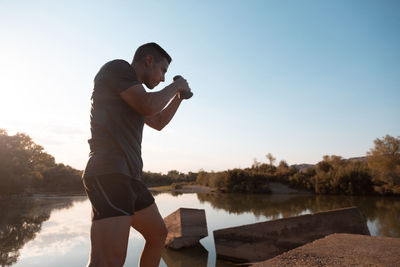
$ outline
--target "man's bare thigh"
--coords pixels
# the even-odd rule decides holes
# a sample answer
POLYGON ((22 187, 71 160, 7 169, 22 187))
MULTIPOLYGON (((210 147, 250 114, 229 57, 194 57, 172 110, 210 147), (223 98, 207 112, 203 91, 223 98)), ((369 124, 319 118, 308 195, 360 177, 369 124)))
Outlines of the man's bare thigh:
POLYGON ((130 224, 132 220, 132 216, 119 216, 115 217, 111 217, 99 220, 92 221, 91 232, 91 236, 92 246, 95 246, 100 249, 105 249, 106 247, 115 246, 121 249, 126 248, 128 242, 129 236, 130 224))
POLYGON ((164 221, 158 209, 157 205, 154 203, 148 207, 138 211, 132 216, 131 226, 142 234, 146 239, 152 236, 163 234, 167 231, 165 225, 164 221))

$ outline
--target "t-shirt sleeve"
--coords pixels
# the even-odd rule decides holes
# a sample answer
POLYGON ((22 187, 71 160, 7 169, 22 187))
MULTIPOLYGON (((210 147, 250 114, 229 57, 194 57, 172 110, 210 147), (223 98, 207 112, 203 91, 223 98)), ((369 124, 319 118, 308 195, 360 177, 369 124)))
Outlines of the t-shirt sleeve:
POLYGON ((109 86, 115 93, 119 94, 123 91, 134 85, 140 84, 134 71, 132 67, 129 63, 122 61, 117 61, 110 66, 107 70, 107 82, 109 86))

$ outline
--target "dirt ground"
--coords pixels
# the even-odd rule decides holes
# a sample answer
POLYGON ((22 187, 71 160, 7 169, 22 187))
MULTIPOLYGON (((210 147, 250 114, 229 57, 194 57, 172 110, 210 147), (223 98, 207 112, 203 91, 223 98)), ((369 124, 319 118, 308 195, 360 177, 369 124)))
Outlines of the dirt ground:
POLYGON ((333 234, 326 237, 289 251, 266 261, 251 266, 262 267, 301 266, 305 267, 312 266, 344 266, 380 266, 391 267, 400 266, 400 238, 378 237, 373 237, 365 235, 341 234, 333 234))

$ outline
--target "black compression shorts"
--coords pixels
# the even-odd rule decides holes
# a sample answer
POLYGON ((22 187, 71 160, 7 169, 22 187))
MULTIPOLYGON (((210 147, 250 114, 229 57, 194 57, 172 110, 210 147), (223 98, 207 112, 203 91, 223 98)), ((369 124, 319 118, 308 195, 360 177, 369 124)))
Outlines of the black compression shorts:
POLYGON ((107 174, 105 175, 83 177, 82 181, 87 195, 92 205, 92 221, 117 216, 132 216, 135 212, 150 206, 154 203, 154 198, 144 184, 138 180, 122 174, 107 174))

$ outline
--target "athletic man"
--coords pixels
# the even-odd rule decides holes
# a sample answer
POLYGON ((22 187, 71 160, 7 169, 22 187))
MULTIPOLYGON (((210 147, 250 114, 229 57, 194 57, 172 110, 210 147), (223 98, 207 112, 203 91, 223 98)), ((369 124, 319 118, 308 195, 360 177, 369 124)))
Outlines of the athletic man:
POLYGON ((151 90, 164 80, 171 58, 165 50, 155 43, 148 43, 139 47, 135 53, 132 63, 121 60, 116 60, 106 63, 95 76, 90 119, 91 132, 92 136, 89 140, 90 150, 89 159, 82 178, 84 187, 92 205, 91 244, 90 258, 88 266, 123 266, 126 256, 130 227, 132 227, 142 234, 146 241, 140 260, 140 266, 158 266, 167 233, 167 229, 151 194, 141 181, 142 171, 141 147, 142 135, 144 123, 157 130, 161 130, 170 122, 182 101, 180 92, 189 93, 190 89, 186 80, 181 77, 158 92, 146 92, 144 85, 151 90))

